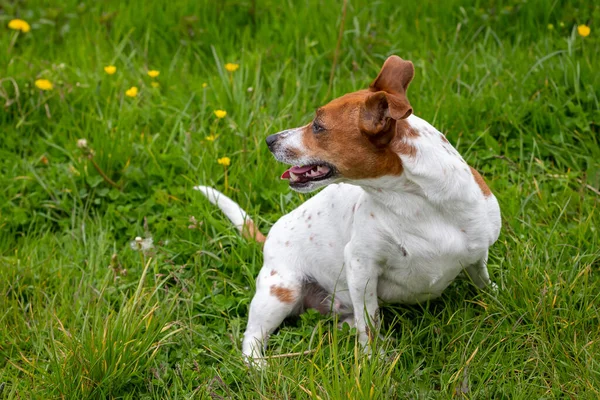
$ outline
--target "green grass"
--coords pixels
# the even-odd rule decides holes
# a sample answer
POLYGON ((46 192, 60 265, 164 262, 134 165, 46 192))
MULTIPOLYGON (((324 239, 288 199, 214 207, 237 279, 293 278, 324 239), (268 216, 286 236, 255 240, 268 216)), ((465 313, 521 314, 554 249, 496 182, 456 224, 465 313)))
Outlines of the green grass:
POLYGON ((50 2, 36 0, 0 3, 0 174, 0 398, 279 398, 439 398, 516 399, 561 398, 594 399, 600 397, 600 194, 600 39, 600 7, 593 2, 527 1, 349 1, 339 59, 328 97, 329 77, 342 15, 342 2, 249 0, 166 2, 50 2), (263 142, 265 135, 306 123, 316 107, 343 93, 366 87, 390 53, 414 61, 417 74, 408 94, 416 114, 438 127, 473 166, 480 170, 499 200, 503 214, 502 236, 491 250, 489 268, 500 292, 479 291, 463 280, 452 285, 439 300, 419 306, 388 306, 383 312, 386 358, 364 359, 358 352, 353 331, 336 329, 336 321, 311 312, 285 324, 269 343, 268 355, 311 353, 272 359, 266 371, 247 370, 240 357, 240 343, 262 254, 259 245, 242 240, 221 214, 190 188, 201 182, 225 190, 224 170, 216 159, 229 156, 228 193, 253 215, 263 231, 307 198, 291 192, 277 177, 284 167, 274 161, 263 142), (83 137, 95 153, 93 160, 120 189, 110 186, 76 144, 83 137), (129 244, 137 236, 154 238, 155 248, 145 252, 134 251, 129 244), (29 34, 10 32, 7 21, 19 17, 32 24, 29 34), (40 77, 54 82, 53 91, 41 92, 33 84, 40 77), (159 88, 151 87, 147 69, 160 69, 159 88), (587 23, 592 31, 586 39, 577 34, 577 25, 587 23), (131 85, 141 89, 136 99, 123 95, 131 85), (239 63, 240 69, 229 75, 225 62, 239 63), (118 73, 105 75, 103 66, 115 64, 118 73), (212 111, 226 109, 227 117, 218 121, 212 111))

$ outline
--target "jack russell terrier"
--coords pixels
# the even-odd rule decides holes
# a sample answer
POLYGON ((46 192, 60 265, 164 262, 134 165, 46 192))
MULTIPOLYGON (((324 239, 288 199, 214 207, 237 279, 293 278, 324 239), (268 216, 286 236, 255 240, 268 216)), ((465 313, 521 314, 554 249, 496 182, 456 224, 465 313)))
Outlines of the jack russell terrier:
POLYGON ((299 192, 310 192, 327 185, 325 189, 276 222, 265 239, 239 205, 215 189, 204 186, 195 187, 224 212, 243 235, 264 243, 264 264, 258 276, 243 342, 243 355, 251 361, 264 365, 263 351, 268 337, 288 316, 300 313, 307 308, 339 314, 341 321, 356 327, 360 343, 367 347, 379 323, 378 311, 379 303, 417 303, 438 297, 463 270, 480 289, 491 283, 487 269, 488 248, 497 240, 501 227, 499 204, 479 173, 468 165, 443 134, 425 121, 413 115, 406 93, 414 74, 413 63, 392 55, 385 62, 378 76, 367 89, 344 95, 317 109, 315 118, 307 125, 268 136, 265 141, 276 160, 293 166, 281 175, 292 189, 299 192))

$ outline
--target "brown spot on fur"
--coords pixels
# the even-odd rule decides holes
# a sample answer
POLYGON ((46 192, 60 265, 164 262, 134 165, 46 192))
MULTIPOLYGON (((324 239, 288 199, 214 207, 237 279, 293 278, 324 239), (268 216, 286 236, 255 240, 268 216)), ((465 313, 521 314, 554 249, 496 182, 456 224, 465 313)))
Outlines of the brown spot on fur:
POLYGON ((404 246, 400 246, 400 251, 401 249, 402 254, 404 257, 408 256, 407 250, 406 250, 404 246))
POLYGON ((289 247, 290 245, 290 241, 286 241, 285 244, 286 247, 289 247))
POLYGON ((273 276, 277 274, 277 271, 273 270, 271 270, 270 275, 273 276))
POLYGON ((293 303, 296 299, 296 294, 292 289, 286 288, 280 286, 272 285, 270 288, 270 294, 278 298, 281 302, 286 303, 293 303))
POLYGON ((449 142, 445 136, 444 135, 440 135, 441 140, 446 143, 450 143, 449 142))
POLYGON ((391 143, 394 151, 400 154, 411 157, 415 157, 417 153, 417 149, 412 143, 411 139, 419 137, 419 133, 410 126, 406 121, 403 120, 396 123, 396 136, 399 138, 391 143))
POLYGON ((479 173, 478 171, 471 167, 470 168, 473 176, 476 182, 484 196, 485 197, 489 197, 492 193, 491 191, 485 182, 483 178, 479 173))
POLYGON ((266 241, 266 237, 261 233, 255 225, 253 221, 247 218, 243 227, 242 232, 242 237, 249 239, 253 239, 259 243, 263 243, 266 241))
POLYGON ((466 233, 466 230, 465 229, 461 229, 461 232, 466 233))
POLYGON ((370 216, 371 218, 375 218, 374 212, 373 214, 371 211, 370 216))

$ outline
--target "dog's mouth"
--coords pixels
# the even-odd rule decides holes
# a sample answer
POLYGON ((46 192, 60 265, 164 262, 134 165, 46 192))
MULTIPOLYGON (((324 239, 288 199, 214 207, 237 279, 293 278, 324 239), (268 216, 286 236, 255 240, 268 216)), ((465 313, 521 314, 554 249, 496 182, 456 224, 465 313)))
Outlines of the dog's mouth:
POLYGON ((332 166, 325 164, 310 164, 312 165, 300 166, 295 166, 287 170, 281 175, 281 179, 289 180, 290 186, 302 186, 307 183, 315 181, 321 181, 329 178, 333 176, 336 170, 332 166))

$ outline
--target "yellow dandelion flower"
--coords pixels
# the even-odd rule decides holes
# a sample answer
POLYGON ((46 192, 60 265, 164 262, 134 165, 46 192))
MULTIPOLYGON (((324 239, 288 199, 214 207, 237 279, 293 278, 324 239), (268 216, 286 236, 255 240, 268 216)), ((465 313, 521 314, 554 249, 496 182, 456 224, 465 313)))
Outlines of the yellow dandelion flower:
POLYGON ((147 73, 151 78, 155 78, 159 76, 160 72, 161 71, 155 70, 150 70, 147 73))
POLYGON ((115 73, 117 69, 116 67, 112 65, 109 65, 104 67, 104 70, 106 74, 111 75, 115 73))
POLYGON ((218 164, 222 165, 226 167, 230 165, 231 161, 229 157, 222 157, 217 160, 218 164))
POLYGON ((220 119, 224 118, 227 114, 228 113, 224 110, 215 110, 214 113, 216 117, 220 119))
POLYGON ((8 27, 11 29, 15 30, 19 30, 24 33, 26 33, 30 31, 30 25, 25 21, 21 19, 14 19, 9 22, 8 27))
POLYGON ((125 92, 126 96, 131 97, 136 97, 138 94, 138 88, 134 86, 133 86, 125 92))
POLYGON ((155 81, 151 82, 151 86, 155 88, 157 88, 161 85, 157 82, 153 82, 155 81))
POLYGON ((205 137, 205 138, 207 141, 214 142, 216 139, 218 137, 213 134, 209 134, 211 135, 205 137))
POLYGON ((553 30, 554 29, 554 25, 551 23, 547 25, 547 29, 549 30, 553 30))
POLYGON ((46 79, 39 79, 35 81, 35 86, 39 89, 44 91, 48 91, 53 89, 53 83, 46 79))
POLYGON ((208 86, 206 82, 205 81, 202 85, 202 88, 206 88, 208 86))
POLYGON ((224 66, 227 71, 232 72, 233 72, 239 69, 239 64, 231 63, 226 63, 225 66, 224 66))
POLYGON ((585 37, 586 37, 590 34, 591 30, 590 27, 584 24, 578 26, 577 30, 580 36, 585 37))

